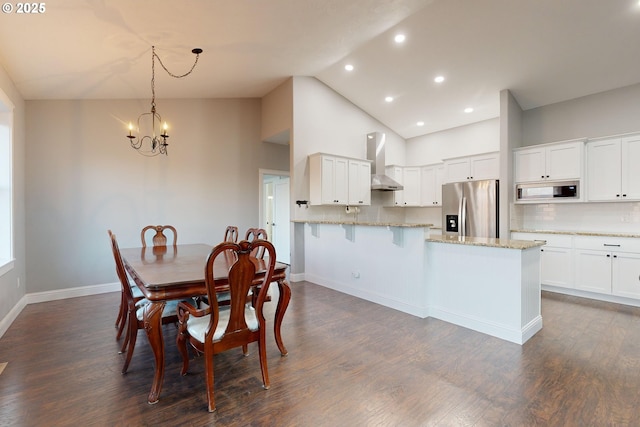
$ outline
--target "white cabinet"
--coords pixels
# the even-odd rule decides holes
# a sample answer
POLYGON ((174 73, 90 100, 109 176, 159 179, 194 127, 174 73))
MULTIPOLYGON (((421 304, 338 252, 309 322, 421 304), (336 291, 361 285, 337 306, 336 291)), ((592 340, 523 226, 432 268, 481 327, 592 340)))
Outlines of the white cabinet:
POLYGON ((371 164, 369 161, 363 160, 352 159, 348 161, 348 171, 349 175, 348 184, 348 204, 354 206, 371 205, 371 164))
POLYGON ((441 206, 442 200, 442 185, 444 177, 444 164, 438 164, 436 165, 430 165, 421 167, 421 182, 420 186, 421 198, 421 206, 441 206))
POLYGON ((454 182, 491 179, 498 179, 499 175, 499 152, 478 155, 454 158, 444 160, 445 166, 445 182, 454 182))
POLYGON ((640 135, 620 137, 591 141, 587 144, 587 196, 589 201, 640 200, 640 170, 637 166, 640 162, 640 135))
POLYGON ((312 205, 348 205, 348 159, 330 155, 319 153, 309 156, 310 168, 310 201, 312 205))
POLYGON ((518 149, 514 150, 514 181, 517 183, 542 181, 548 180, 552 181, 565 180, 578 180, 582 178, 583 163, 584 155, 584 140, 548 144, 518 149))
POLYGON ((403 190, 394 191, 393 194, 390 206, 403 207, 416 206, 420 206, 420 167, 387 166, 386 171, 387 175, 405 187, 403 190))
POLYGON ((573 237, 569 235, 530 233, 512 233, 510 238, 524 240, 535 240, 546 241, 545 245, 541 247, 541 257, 540 270, 541 284, 567 288, 574 288, 574 280, 573 237))
POLYGON ((627 238, 591 237, 576 236, 575 241, 576 273, 576 289, 633 298, 640 298, 640 240, 627 238))

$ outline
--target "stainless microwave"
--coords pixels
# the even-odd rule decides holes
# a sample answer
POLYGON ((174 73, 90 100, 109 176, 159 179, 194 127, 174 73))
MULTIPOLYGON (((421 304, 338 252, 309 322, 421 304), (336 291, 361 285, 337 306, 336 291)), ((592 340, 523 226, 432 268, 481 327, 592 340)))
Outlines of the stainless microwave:
POLYGON ((580 181, 564 181, 562 182, 544 182, 521 184, 516 184, 516 201, 567 201, 580 198, 580 181))

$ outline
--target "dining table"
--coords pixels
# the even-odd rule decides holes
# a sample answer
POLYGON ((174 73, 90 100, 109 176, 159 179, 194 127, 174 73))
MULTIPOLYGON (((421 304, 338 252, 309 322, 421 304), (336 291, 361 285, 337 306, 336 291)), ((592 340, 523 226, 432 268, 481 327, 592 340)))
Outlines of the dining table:
MULTIPOLYGON (((121 255, 127 271, 149 303, 144 306, 143 325, 155 358, 155 371, 152 386, 148 398, 150 404, 157 403, 163 383, 165 363, 164 344, 162 329, 162 314, 167 301, 188 299, 207 295, 205 280, 205 263, 214 246, 204 244, 183 244, 172 246, 140 247, 121 249, 121 255)), ((275 342, 283 357, 288 354, 282 340, 281 327, 284 316, 291 297, 291 290, 286 278, 287 264, 276 262, 272 279, 278 286, 279 294, 275 312, 274 329, 275 342)), ((228 291, 228 284, 224 282, 233 261, 230 257, 218 257, 214 266, 214 277, 220 281, 216 288, 216 292, 228 291)), ((267 270, 267 263, 261 258, 251 258, 256 265, 255 284, 260 284, 267 270)))

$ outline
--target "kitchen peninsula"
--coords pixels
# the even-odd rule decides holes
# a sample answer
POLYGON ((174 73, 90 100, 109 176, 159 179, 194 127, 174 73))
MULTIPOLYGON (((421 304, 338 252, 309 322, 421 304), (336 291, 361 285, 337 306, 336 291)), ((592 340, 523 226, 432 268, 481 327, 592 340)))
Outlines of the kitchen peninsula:
POLYGON ((423 318, 433 317, 516 343, 522 344, 543 327, 540 312, 540 242, 504 239, 464 238, 441 236, 430 236, 430 224, 310 220, 294 220, 297 226, 304 226, 305 280, 423 318))

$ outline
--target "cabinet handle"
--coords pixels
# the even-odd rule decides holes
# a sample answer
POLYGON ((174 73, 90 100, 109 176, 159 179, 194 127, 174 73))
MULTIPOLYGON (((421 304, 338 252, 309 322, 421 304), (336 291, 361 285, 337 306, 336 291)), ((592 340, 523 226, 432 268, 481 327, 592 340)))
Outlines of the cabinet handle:
POLYGON ((626 197, 628 195, 624 194, 623 193, 622 197, 626 197))
POLYGON ((606 257, 611 257, 611 255, 609 254, 607 254, 606 257))
POLYGON ((602 244, 606 247, 619 247, 622 245, 618 244, 602 244))
POLYGON ((613 255, 613 258, 617 258, 617 255, 613 255))
POLYGON ((542 176, 540 177, 544 179, 545 176, 544 175, 540 175, 542 176))
POLYGON ((620 197, 620 194, 616 194, 616 197, 620 197))
POLYGON ((546 174, 546 178, 549 178, 551 176, 547 175, 546 174))

